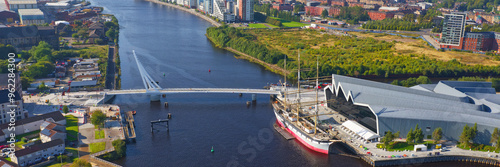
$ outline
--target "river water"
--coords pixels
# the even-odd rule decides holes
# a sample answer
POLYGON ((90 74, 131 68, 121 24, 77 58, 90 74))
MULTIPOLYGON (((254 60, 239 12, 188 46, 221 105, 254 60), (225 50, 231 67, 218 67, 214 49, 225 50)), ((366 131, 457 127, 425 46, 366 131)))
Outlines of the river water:
MULTIPOLYGON (((134 167, 165 166, 370 166, 366 163, 358 159, 343 156, 319 154, 309 150, 294 140, 287 141, 272 128, 275 118, 269 100, 269 96, 261 95, 257 96, 257 104, 247 108, 245 102, 251 100, 251 95, 245 93, 241 98, 236 94, 170 94, 159 102, 150 102, 149 97, 145 95, 125 95, 117 96, 113 103, 120 105, 123 111, 136 110, 135 122, 137 137, 136 142, 127 144, 127 157, 115 162, 121 165, 134 167), (157 126, 155 132, 151 133, 150 121, 166 118, 168 113, 172 113, 169 132, 165 127, 157 126), (167 109, 161 105, 166 101, 170 102, 167 109)), ((115 14, 120 24, 120 37, 119 41, 122 72, 122 89, 144 88, 131 50, 136 51, 140 61, 152 78, 158 81, 163 88, 262 88, 268 84, 278 82, 282 77, 266 70, 262 67, 244 60, 234 58, 234 54, 214 47, 204 36, 207 27, 212 26, 207 22, 186 12, 140 0, 92 0, 92 5, 105 7, 105 13, 115 14)), ((446 163, 436 166, 456 166, 457 164, 446 163)))

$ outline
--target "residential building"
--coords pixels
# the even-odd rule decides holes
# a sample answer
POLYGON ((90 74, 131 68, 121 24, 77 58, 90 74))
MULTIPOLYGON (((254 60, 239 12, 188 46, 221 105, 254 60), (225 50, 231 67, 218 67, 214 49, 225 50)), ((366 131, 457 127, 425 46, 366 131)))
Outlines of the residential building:
POLYGON ((42 123, 46 121, 49 121, 57 123, 57 124, 66 125, 66 120, 65 118, 60 111, 56 111, 48 113, 34 116, 18 120, 16 120, 16 121, 15 127, 14 125, 15 130, 10 132, 8 128, 9 126, 8 122, 4 122, 0 126, 0 142, 4 142, 9 139, 10 134, 13 133, 16 135, 19 135, 39 130, 42 123))
POLYGON ((331 6, 339 6, 343 7, 348 5, 347 2, 346 2, 342 0, 334 0, 330 2, 331 4, 331 6))
POLYGON ((443 23, 443 27, 440 44, 445 48, 455 48, 459 49, 461 48, 462 40, 465 34, 465 22, 467 15, 466 13, 462 13, 454 12, 456 13, 449 14, 445 14, 444 17, 443 23))
POLYGON ((394 16, 394 12, 390 12, 376 11, 369 11, 367 12, 370 17, 371 20, 383 20, 387 18, 393 18, 394 16))
POLYGON ((18 11, 19 17, 20 15, 21 24, 26 25, 39 24, 43 24, 45 23, 45 19, 44 14, 40 9, 19 9, 18 11))
POLYGON ((277 10, 282 11, 292 11, 293 9, 293 7, 289 4, 273 4, 272 7, 277 10))
MULTIPOLYGON (((1 10, 0 8, 0 23, 8 24, 13 23, 16 21, 19 21, 19 15, 13 11, 5 10, 1 10)), ((1 6, 1 3, 0 4, 1 6)), ((0 1, 1 2, 1 0, 0 1)))
POLYGON ((0 157, 0 166, 3 167, 18 167, 18 165, 10 161, 0 157))
POLYGON ((209 14, 212 14, 213 12, 213 4, 214 0, 204 0, 204 11, 209 14))
POLYGON ((52 141, 58 139, 60 139, 64 141, 66 138, 66 126, 52 122, 48 121, 46 121, 42 123, 40 127, 40 140, 44 143, 52 141))
MULTIPOLYGON (((0 90, 2 90, 9 89, 9 80, 7 80, 11 77, 9 77, 9 73, 2 73, 4 74, 0 74, 0 79, 1 77, 0 84, 0 90)), ((22 88, 22 84, 21 82, 19 73, 15 73, 14 80, 14 84, 13 89, 14 87, 17 92, 20 92, 21 99, 22 97, 22 92, 23 92, 22 88)), ((11 85, 12 83, 12 82, 10 83, 11 85)), ((11 89, 12 87, 12 86, 10 87, 11 89)))
POLYGON ((5 44, 9 44, 13 46, 18 50, 29 50, 33 46, 37 46, 40 41, 44 41, 51 45, 53 49, 59 49, 59 43, 58 34, 55 33, 55 28, 50 26, 49 27, 35 26, 26 26, 22 27, 0 27, 0 43, 5 44))
POLYGON ((45 143, 33 145, 21 150, 15 151, 11 156, 11 158, 12 162, 16 163, 20 166, 29 166, 37 163, 42 161, 42 159, 46 159, 50 156, 57 156, 65 152, 65 145, 64 141, 60 139, 57 139, 52 141, 45 143))
POLYGON ((35 0, 7 0, 7 4, 9 5, 9 9, 13 11, 18 11, 18 9, 37 9, 37 1, 35 0))
POLYGON ((11 117, 11 116, 15 116, 15 120, 20 120, 28 117, 28 111, 24 109, 23 105, 23 101, 21 97, 17 91, 13 92, 14 97, 13 98, 14 102, 12 104, 9 95, 11 93, 9 89, 3 89, 5 90, 0 90, 0 123, 6 123, 10 121, 11 117), (16 105, 13 110, 10 105, 16 105))
POLYGON ((238 19, 242 21, 253 21, 254 19, 253 2, 253 0, 238 0, 238 19))

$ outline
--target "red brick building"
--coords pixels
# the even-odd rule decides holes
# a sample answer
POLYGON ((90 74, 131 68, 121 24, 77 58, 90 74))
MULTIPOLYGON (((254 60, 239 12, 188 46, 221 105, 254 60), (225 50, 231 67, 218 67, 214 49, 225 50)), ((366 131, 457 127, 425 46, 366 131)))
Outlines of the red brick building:
POLYGON ((357 7, 362 7, 365 5, 363 3, 359 3, 351 2, 352 3, 348 3, 349 7, 354 7, 359 6, 357 7))
POLYGON ((339 15, 340 11, 340 8, 324 6, 315 6, 317 7, 311 6, 306 6, 305 9, 306 13, 308 13, 313 16, 321 16, 322 12, 326 9, 328 11, 328 15, 330 16, 334 16, 339 15))
POLYGON ((331 6, 342 6, 343 7, 348 5, 347 2, 340 0, 335 0, 331 1, 331 6))
POLYGON ((394 16, 394 12, 388 12, 372 11, 368 11, 368 15, 369 15, 371 20, 382 20, 388 18, 393 18, 394 16))
POLYGON ((460 42, 458 46, 450 45, 441 45, 440 44, 441 48, 450 49, 454 49, 472 51, 476 52, 493 51, 499 52, 500 34, 492 32, 468 32, 463 36, 465 37, 460 38, 460 42))
POLYGON ((273 4, 272 6, 273 8, 278 10, 281 11, 285 10, 290 11, 294 10, 293 9, 293 7, 289 4, 273 4))

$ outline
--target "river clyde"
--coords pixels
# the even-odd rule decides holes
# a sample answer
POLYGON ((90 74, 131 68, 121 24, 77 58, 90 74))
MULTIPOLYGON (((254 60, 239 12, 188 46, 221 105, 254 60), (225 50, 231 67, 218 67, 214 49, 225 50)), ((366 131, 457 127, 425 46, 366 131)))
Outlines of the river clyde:
MULTIPOLYGON (((365 162, 355 158, 335 155, 323 155, 310 150, 293 140, 287 141, 271 128, 275 120, 268 96, 258 96, 257 105, 248 107, 244 104, 251 99, 251 95, 245 94, 241 97, 236 94, 175 94, 162 98, 161 102, 152 103, 146 95, 129 95, 117 96, 114 103, 120 105, 123 111, 136 110, 135 120, 137 137, 136 142, 127 144, 127 157, 115 162, 124 166, 265 166, 370 166, 365 162), (170 130, 160 129, 154 133, 150 132, 150 121, 166 118, 168 113, 172 113, 173 117, 170 123, 170 130), (169 108, 165 108, 161 105, 164 101, 169 101, 169 108), (214 152, 210 152, 213 146, 214 152)), ((208 22, 186 12, 170 7, 163 6, 141 0, 92 0, 92 5, 104 7, 106 13, 114 14, 120 22, 120 37, 119 42, 122 73, 121 79, 122 89, 144 88, 131 50, 135 50, 142 64, 153 78, 158 81, 163 88, 261 88, 268 83, 277 83, 282 77, 266 70, 258 65, 234 57, 232 53, 214 47, 205 37, 206 28, 212 25, 208 22)), ((463 166, 467 164, 441 163, 433 166, 463 166)), ((415 166, 428 166, 432 164, 424 164, 415 166)))

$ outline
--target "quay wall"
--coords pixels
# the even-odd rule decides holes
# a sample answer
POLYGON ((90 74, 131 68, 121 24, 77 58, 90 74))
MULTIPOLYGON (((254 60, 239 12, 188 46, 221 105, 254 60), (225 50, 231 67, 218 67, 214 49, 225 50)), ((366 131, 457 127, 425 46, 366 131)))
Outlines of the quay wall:
POLYGON ((463 162, 483 164, 495 166, 500 166, 500 162, 499 159, 491 157, 492 158, 483 157, 479 157, 459 155, 437 155, 422 157, 412 157, 400 158, 388 159, 378 160, 371 156, 363 152, 356 149, 346 141, 342 140, 342 144, 351 151, 355 153, 357 157, 363 160, 372 166, 376 167, 383 166, 396 166, 403 165, 420 164, 438 162, 463 162))

